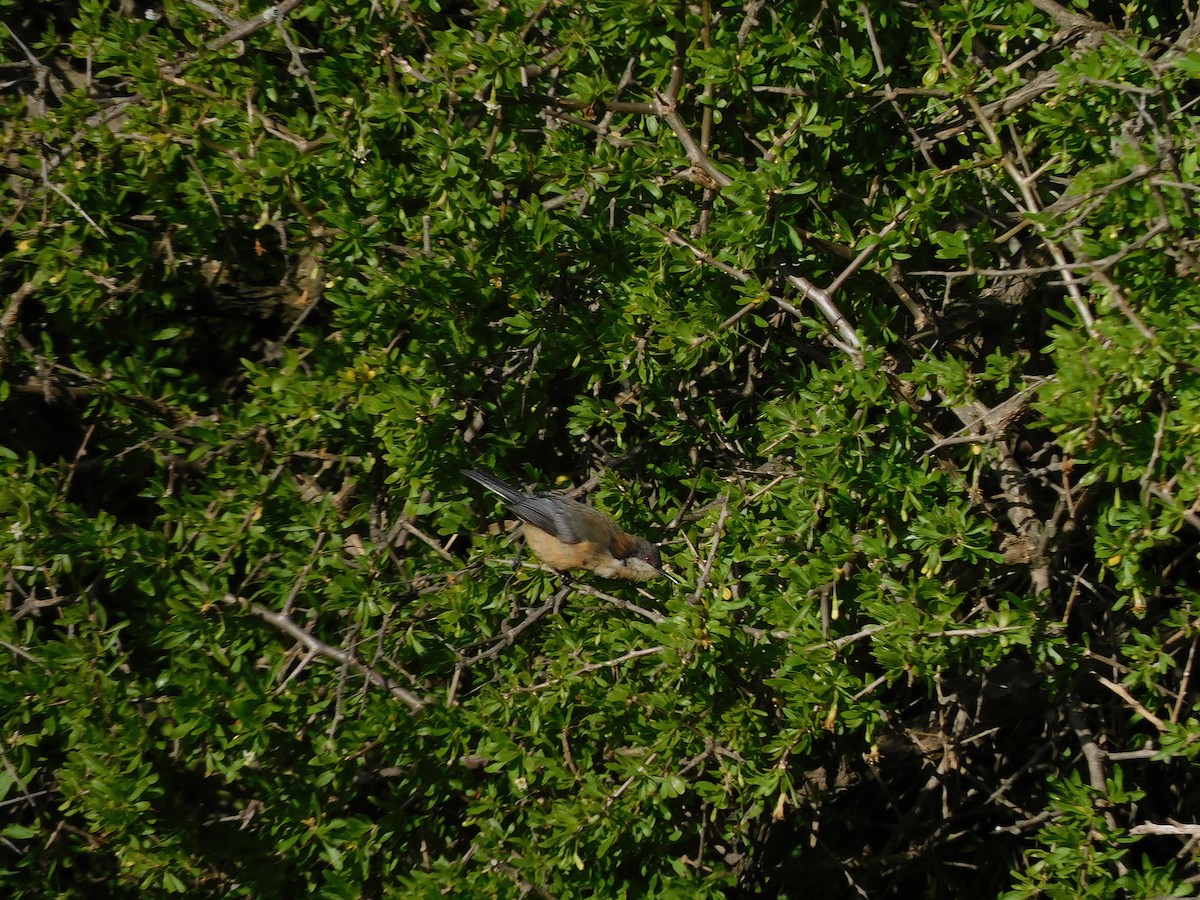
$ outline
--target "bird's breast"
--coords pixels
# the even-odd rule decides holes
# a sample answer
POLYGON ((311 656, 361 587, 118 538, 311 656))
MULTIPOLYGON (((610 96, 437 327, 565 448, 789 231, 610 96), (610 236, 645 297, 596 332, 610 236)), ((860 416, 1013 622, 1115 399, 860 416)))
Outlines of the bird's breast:
POLYGON ((595 570, 600 561, 596 543, 586 541, 576 543, 567 543, 535 526, 525 522, 524 527, 526 543, 539 560, 554 569, 564 570, 581 568, 595 570))

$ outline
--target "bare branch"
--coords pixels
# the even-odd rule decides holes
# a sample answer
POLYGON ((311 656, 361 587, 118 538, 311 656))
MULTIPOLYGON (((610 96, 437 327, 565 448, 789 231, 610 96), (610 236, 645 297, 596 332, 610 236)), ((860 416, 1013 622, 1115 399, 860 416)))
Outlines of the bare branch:
POLYGON ((421 711, 430 701, 418 697, 414 694, 377 671, 367 666, 352 654, 323 642, 305 630, 289 617, 258 604, 233 595, 226 595, 225 601, 247 607, 255 614, 301 643, 314 653, 349 667, 366 678, 369 682, 385 689, 415 712, 421 711))

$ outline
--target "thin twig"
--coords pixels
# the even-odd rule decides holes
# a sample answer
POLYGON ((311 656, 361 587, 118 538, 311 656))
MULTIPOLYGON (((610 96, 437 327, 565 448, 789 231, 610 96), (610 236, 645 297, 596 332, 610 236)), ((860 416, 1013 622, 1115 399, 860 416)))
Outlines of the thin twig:
POLYGON ((512 693, 526 693, 549 688, 588 673, 605 669, 614 668, 623 663, 664 652, 665 646, 655 646, 632 651, 615 658, 585 665, 560 678, 552 679, 513 689, 512 693))
POLYGON ((352 654, 321 641, 287 616, 269 609, 264 606, 233 595, 227 595, 225 601, 248 607, 253 613, 295 639, 314 653, 349 667, 363 676, 371 683, 387 690, 397 699, 401 700, 415 712, 422 710, 430 701, 419 697, 367 665, 352 654))
POLYGON ((1099 682, 1123 700, 1139 715, 1154 726, 1161 734, 1169 730, 1168 726, 1158 717, 1150 712, 1121 685, 1102 676, 1097 676, 1099 682))

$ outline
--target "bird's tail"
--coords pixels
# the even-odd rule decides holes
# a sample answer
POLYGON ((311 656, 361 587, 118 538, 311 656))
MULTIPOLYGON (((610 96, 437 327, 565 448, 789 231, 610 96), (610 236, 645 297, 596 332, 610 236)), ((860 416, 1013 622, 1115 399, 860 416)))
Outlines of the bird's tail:
POLYGON ((522 499, 527 499, 527 495, 521 493, 493 474, 478 469, 463 469, 463 474, 501 497, 510 504, 522 499))

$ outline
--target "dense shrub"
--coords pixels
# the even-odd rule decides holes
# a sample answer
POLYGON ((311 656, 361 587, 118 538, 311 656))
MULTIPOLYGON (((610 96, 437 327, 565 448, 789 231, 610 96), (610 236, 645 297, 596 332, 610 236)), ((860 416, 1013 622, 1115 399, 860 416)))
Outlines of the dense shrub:
POLYGON ((233 895, 642 897, 761 896, 1187 896, 1196 880, 1197 710, 1200 357, 1200 27, 1175 5, 990 0, 932 3, 286 1, 265 10, 232 1, 0 3, 5 22, 0 337, 0 557, 6 573, 0 644, 10 672, 0 683, 0 882, 9 896, 233 895), (685 585, 564 581, 517 552, 496 505, 460 475, 464 466, 488 467, 521 484, 581 486, 588 500, 661 545, 685 585))

